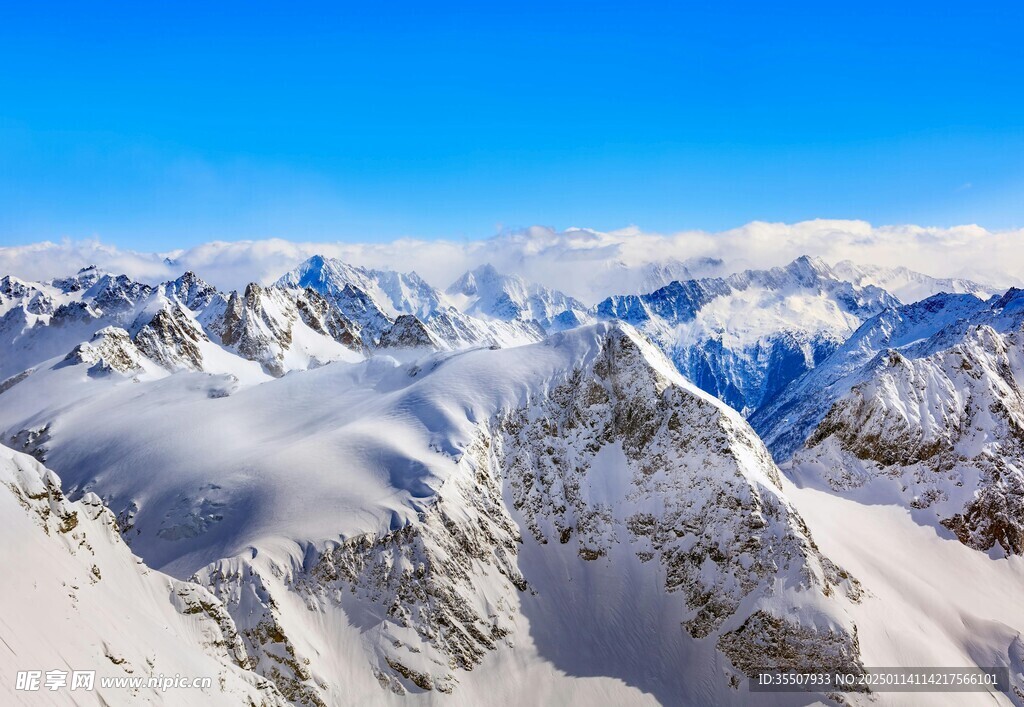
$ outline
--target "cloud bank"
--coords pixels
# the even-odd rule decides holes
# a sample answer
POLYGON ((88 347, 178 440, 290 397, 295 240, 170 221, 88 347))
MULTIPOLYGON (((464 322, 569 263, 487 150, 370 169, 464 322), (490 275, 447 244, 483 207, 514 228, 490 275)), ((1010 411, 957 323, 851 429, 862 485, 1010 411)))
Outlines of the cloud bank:
POLYGON ((724 272, 781 265, 803 254, 815 255, 832 264, 846 259, 865 265, 902 266, 937 277, 963 277, 1002 287, 1021 284, 1024 273, 1024 229, 992 231, 973 225, 944 228, 914 226, 875 226, 863 221, 817 220, 791 224, 755 222, 723 232, 687 231, 670 234, 644 232, 634 227, 608 232, 576 228, 559 231, 537 226, 474 241, 400 239, 389 243, 295 242, 282 239, 207 243, 189 249, 164 253, 144 253, 115 247, 96 240, 50 242, 0 248, 0 273, 32 280, 47 279, 72 273, 89 263, 148 282, 167 280, 191 269, 220 288, 237 289, 252 281, 268 283, 313 254, 323 254, 363 266, 415 272, 442 289, 467 269, 488 262, 503 271, 557 288, 591 302, 613 292, 627 292, 643 285, 642 270, 646 264, 690 261, 691 271, 701 274, 701 259, 722 259, 724 272))

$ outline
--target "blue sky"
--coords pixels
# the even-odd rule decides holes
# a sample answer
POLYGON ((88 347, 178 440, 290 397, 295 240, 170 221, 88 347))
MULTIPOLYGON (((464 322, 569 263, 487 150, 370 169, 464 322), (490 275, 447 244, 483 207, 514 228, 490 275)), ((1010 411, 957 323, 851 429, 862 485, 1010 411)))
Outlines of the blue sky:
POLYGON ((430 3, 264 3, 4 3, 0 17, 0 245, 88 237, 138 249, 171 249, 216 239, 266 238, 380 241, 402 236, 476 238, 531 224, 612 229, 634 224, 645 230, 726 229, 752 220, 795 221, 819 217, 946 226, 970 222, 997 229, 1024 225, 1024 5, 1018 2, 794 3, 553 3, 478 4, 430 3))

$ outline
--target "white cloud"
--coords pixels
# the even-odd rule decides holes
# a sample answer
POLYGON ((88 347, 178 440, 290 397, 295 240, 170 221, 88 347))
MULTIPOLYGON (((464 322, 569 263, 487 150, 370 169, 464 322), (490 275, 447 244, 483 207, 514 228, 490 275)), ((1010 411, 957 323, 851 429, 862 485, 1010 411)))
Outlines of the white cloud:
POLYGON ((592 301, 615 290, 630 288, 632 270, 647 263, 708 257, 724 259, 728 271, 781 265, 802 254, 816 255, 831 263, 846 259, 860 263, 888 266, 902 265, 938 277, 966 277, 1001 287, 1021 283, 1020 273, 1024 272, 1024 230, 990 231, 974 225, 940 228, 910 225, 877 227, 862 221, 817 220, 792 224, 754 222, 723 232, 688 231, 670 234, 646 233, 634 227, 606 233, 574 228, 559 232, 540 226, 473 241, 403 239, 387 243, 295 242, 280 239, 209 243, 173 253, 141 253, 109 246, 96 239, 0 248, 0 271, 28 279, 43 279, 71 273, 91 263, 147 281, 169 279, 189 268, 223 289, 240 288, 250 281, 269 282, 308 257, 318 253, 366 266, 416 271, 431 283, 443 288, 465 270, 485 262, 592 301))

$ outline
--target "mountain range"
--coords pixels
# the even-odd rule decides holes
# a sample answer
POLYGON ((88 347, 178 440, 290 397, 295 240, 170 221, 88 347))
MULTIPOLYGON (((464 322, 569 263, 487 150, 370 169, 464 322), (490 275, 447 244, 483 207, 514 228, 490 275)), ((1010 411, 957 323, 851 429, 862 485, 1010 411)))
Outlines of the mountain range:
MULTIPOLYGON (((721 262, 666 263, 637 279, 650 291, 613 293, 592 305, 485 265, 465 273, 442 291, 413 273, 374 270, 315 255, 275 280, 224 293, 192 272, 163 283, 142 283, 92 267, 46 282, 0 278, 0 460, 6 566, 19 568, 3 591, 5 606, 39 607, 0 623, 13 662, 87 663, 110 675, 177 673, 217 677, 202 699, 220 704, 312 705, 387 704, 916 704, 914 693, 750 693, 748 677, 764 669, 831 669, 859 675, 872 666, 1005 666, 1011 675, 1006 693, 961 693, 959 704, 1024 704, 1024 609, 1017 599, 1024 575, 1024 293, 960 281, 802 257, 783 267, 728 274, 721 262)), ((142 689, 97 694, 105 704, 189 699, 142 689)), ((17 696, 5 674, 0 691, 17 696)))

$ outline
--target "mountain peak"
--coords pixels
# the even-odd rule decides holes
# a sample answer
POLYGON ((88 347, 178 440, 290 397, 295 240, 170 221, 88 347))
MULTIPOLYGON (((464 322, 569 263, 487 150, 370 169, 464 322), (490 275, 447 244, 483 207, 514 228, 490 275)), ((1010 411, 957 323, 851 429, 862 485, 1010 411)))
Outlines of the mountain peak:
POLYGON ((226 301, 217 289, 197 275, 194 271, 188 270, 175 280, 162 285, 161 290, 167 298, 175 297, 190 310, 196 311, 206 307, 216 300, 226 301))
POLYGON ((366 274, 365 269, 350 265, 338 259, 330 258, 320 254, 315 254, 281 277, 275 284, 285 287, 293 287, 301 289, 309 287, 325 295, 338 294, 347 283, 365 289, 366 274))
POLYGON ((993 309, 1005 311, 1007 307, 1020 308, 1024 305, 1024 290, 1016 287, 1011 287, 993 303, 993 309))
POLYGON ((490 263, 485 263, 472 270, 473 274, 479 279, 496 279, 506 277, 502 274, 490 263))
POLYGON ((467 271, 447 288, 446 293, 450 295, 457 295, 474 296, 479 294, 482 287, 500 287, 502 282, 508 278, 503 275, 489 262, 467 271))
POLYGON ((98 282, 105 273, 95 265, 89 265, 78 270, 75 275, 67 277, 53 279, 50 284, 66 293, 76 292, 90 288, 98 282))
POLYGON ((819 257, 807 255, 802 255, 790 262, 784 269, 796 277, 801 284, 810 283, 822 278, 835 279, 835 274, 831 267, 823 260, 819 257))

